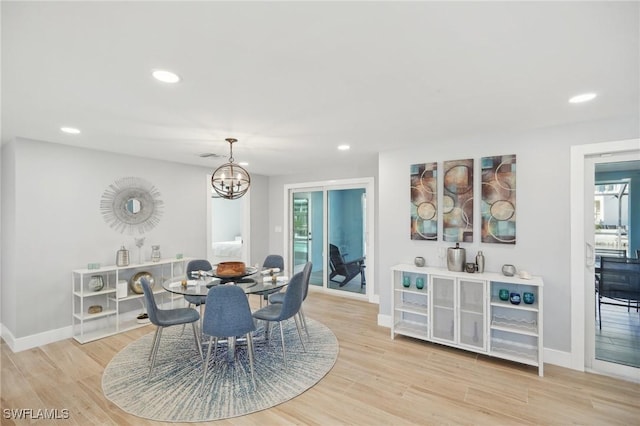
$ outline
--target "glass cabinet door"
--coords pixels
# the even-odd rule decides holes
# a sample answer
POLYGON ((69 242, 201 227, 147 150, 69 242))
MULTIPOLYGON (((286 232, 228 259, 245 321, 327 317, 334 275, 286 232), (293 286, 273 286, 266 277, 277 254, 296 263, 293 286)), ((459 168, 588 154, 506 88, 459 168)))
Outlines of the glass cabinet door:
POLYGON ((459 343, 479 349, 486 349, 486 343, 484 338, 485 334, 486 286, 483 281, 479 281, 464 279, 460 279, 458 296, 459 298, 459 330, 458 328, 459 343))
POLYGON ((432 337, 436 340, 443 340, 449 342, 455 342, 456 338, 455 313, 455 278, 432 276, 432 299, 433 303, 432 312, 433 316, 432 323, 433 327, 432 332, 432 337))

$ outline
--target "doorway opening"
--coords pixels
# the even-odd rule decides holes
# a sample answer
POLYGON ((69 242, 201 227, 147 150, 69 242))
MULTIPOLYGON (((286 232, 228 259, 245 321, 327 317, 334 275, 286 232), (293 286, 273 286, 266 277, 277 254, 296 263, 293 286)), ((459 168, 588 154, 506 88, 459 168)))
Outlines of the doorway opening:
POLYGON ((373 294, 373 282, 367 279, 373 267, 373 252, 368 248, 373 228, 372 205, 373 178, 357 179, 285 186, 285 198, 288 204, 287 213, 287 231, 285 235, 285 259, 293 272, 300 271, 307 261, 311 261, 313 265, 310 284, 315 289, 358 298, 370 298, 373 294))
MULTIPOLYGON (((606 360, 600 355, 596 356, 596 328, 599 328, 597 313, 599 295, 596 292, 596 272, 598 256, 603 257, 596 252, 596 215, 602 213, 603 204, 597 205, 594 190, 596 183, 596 164, 611 164, 628 161, 640 163, 640 139, 573 146, 571 150, 571 315, 572 320, 571 361, 571 368, 609 375, 640 382, 640 368, 606 360)), ((633 247, 640 245, 640 225, 629 225, 627 238, 631 251, 625 249, 625 256, 634 252, 633 247)), ((629 197, 630 204, 640 203, 640 196, 634 196, 633 192, 629 197)), ((634 186, 634 179, 640 179, 640 175, 631 179, 630 188, 640 187, 640 181, 634 186)))

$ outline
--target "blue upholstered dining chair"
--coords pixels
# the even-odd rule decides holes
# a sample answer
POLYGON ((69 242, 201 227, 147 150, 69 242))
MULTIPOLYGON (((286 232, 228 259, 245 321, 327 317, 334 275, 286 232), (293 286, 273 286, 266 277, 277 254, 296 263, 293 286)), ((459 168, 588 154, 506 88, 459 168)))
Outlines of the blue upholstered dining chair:
POLYGON ((171 326, 191 323, 196 344, 196 347, 201 359, 203 358, 202 350, 200 342, 199 333, 196 329, 196 323, 200 320, 200 315, 195 309, 189 308, 161 309, 158 308, 151 288, 147 279, 144 276, 141 280, 141 285, 143 290, 146 308, 151 323, 157 326, 153 341, 149 358, 151 362, 149 370, 148 379, 150 378, 154 367, 163 329, 171 326))
POLYGON ((269 337, 270 333, 269 326, 270 322, 278 322, 280 329, 283 358, 286 367, 287 367, 284 337, 283 326, 282 322, 293 317, 295 322, 299 337, 304 350, 306 351, 302 337, 301 328, 297 314, 302 304, 304 289, 303 273, 299 272, 291 277, 286 289, 283 300, 281 304, 270 304, 260 309, 253 313, 253 318, 266 321, 266 336, 269 337))
MULTIPOLYGON (((284 269, 284 260, 281 255, 277 255, 271 254, 272 255, 267 255, 262 265, 263 269, 279 268, 282 272, 284 269)), ((262 301, 265 300, 269 301, 269 295, 280 292, 281 289, 273 289, 271 290, 267 290, 259 294, 261 298, 260 301, 260 305, 262 308, 262 301)))
POLYGON ((212 346, 212 340, 214 340, 213 348, 215 357, 219 338, 228 338, 228 350, 235 349, 235 337, 240 336, 246 336, 252 381, 255 388, 253 339, 252 334, 256 329, 247 297, 242 288, 229 284, 212 287, 208 293, 203 321, 203 334, 209 336, 209 345, 204 363, 201 389, 204 388, 212 346))
MULTIPOLYGON (((312 270, 312 262, 307 262, 303 268, 302 272, 303 276, 304 287, 303 294, 303 305, 308 293, 309 285, 310 278, 312 270)), ((269 304, 279 304, 283 303, 285 292, 279 292, 269 296, 269 304)), ((310 339, 302 304, 299 310, 298 316, 302 323, 302 325, 308 338, 310 339)))
MULTIPOLYGON (((195 279, 192 276, 192 272, 199 271, 212 271, 212 267, 211 263, 207 260, 203 259, 196 259, 188 262, 186 270, 186 275, 188 280, 195 279)), ((205 304, 206 300, 206 296, 185 295, 184 297, 187 302, 197 307, 205 304)))

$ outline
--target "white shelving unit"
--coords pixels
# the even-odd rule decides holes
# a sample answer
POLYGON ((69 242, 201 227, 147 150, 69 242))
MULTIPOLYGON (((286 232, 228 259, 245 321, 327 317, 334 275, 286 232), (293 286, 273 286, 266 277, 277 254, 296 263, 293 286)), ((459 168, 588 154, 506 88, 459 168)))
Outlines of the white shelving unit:
POLYGON ((542 310, 543 292, 543 281, 539 276, 524 280, 518 277, 507 277, 501 274, 490 272, 470 274, 463 272, 453 272, 440 268, 425 267, 420 268, 410 264, 400 264, 391 268, 392 286, 392 338, 399 334, 460 348, 538 367, 539 376, 543 376, 543 314, 542 310), (499 292, 502 288, 511 293, 519 293, 522 300, 524 292, 533 293, 535 303, 525 305, 524 301, 517 305, 499 299, 499 292), (419 276, 426 282, 422 290, 417 289, 415 283, 419 276), (404 277, 409 277, 410 283, 409 287, 402 286, 404 277))
POLYGON ((429 285, 427 275, 417 268, 413 267, 408 269, 400 270, 392 270, 393 293, 392 295, 393 317, 391 332, 392 339, 397 333, 425 340, 429 340, 430 336, 430 320, 429 293, 428 289, 429 285), (416 278, 422 278, 424 285, 423 289, 417 289, 416 284, 416 278), (407 279, 411 283, 410 287, 403 287, 403 279, 407 279))
POLYGON ((136 274, 143 271, 151 273, 154 278, 154 286, 153 291, 159 305, 168 304, 172 306, 177 296, 166 292, 162 287, 162 282, 174 276, 184 275, 187 259, 164 259, 157 262, 150 262, 122 267, 108 266, 97 269, 83 269, 73 270, 71 275, 72 295, 72 314, 73 336, 81 344, 146 325, 137 322, 137 315, 146 311, 143 302, 143 294, 134 293, 129 286, 130 279, 136 274), (93 291, 88 287, 92 276, 101 276, 105 286, 100 291, 93 291), (127 295, 119 298, 117 292, 117 283, 121 281, 126 281, 127 295), (88 313, 90 306, 100 306, 103 311, 96 313, 88 313))

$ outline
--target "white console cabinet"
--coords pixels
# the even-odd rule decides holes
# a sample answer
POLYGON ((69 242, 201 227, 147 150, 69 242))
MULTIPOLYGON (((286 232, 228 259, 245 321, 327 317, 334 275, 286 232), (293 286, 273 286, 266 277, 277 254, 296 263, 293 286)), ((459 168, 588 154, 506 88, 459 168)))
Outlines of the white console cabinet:
POLYGON ((129 285, 131 278, 140 272, 148 272, 154 277, 153 291, 158 305, 167 304, 173 305, 173 301, 176 296, 166 292, 162 286, 163 281, 172 277, 185 274, 186 259, 165 259, 157 262, 150 262, 123 267, 109 266, 96 269, 83 269, 73 270, 71 279, 72 287, 72 316, 73 336, 79 343, 84 343, 142 326, 149 322, 139 323, 136 317, 141 313, 145 312, 143 294, 139 294, 132 291, 129 285), (91 288, 92 277, 101 277, 103 288, 96 291, 91 288), (96 313, 88 313, 91 306, 100 307, 101 311, 96 313), (121 292, 117 291, 118 283, 123 287, 121 292))
POLYGON ((542 300, 543 280, 539 277, 523 279, 490 272, 478 273, 452 272, 441 268, 419 267, 409 264, 400 264, 391 268, 392 288, 392 315, 391 338, 399 334, 447 345, 538 367, 539 376, 543 376, 543 346, 542 327, 543 323, 542 300), (517 304, 499 299, 500 290, 519 295, 521 302, 517 304), (533 303, 524 303, 524 292, 533 295, 533 303), (421 290, 416 287, 416 280, 421 277, 425 284, 421 290))

